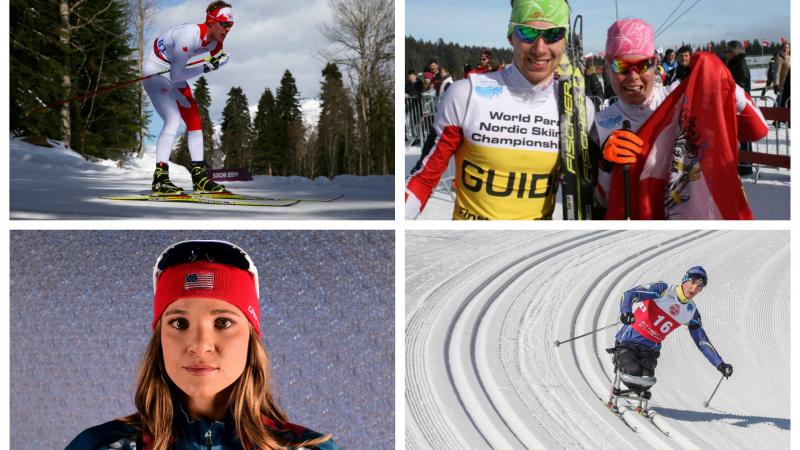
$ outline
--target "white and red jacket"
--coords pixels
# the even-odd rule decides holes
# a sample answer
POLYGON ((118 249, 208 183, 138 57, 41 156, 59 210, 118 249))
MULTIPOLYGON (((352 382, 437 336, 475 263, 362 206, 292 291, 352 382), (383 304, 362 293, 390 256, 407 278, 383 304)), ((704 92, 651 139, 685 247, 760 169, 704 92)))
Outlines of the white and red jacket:
POLYGON ((215 57, 222 49, 224 45, 220 42, 210 41, 206 24, 183 24, 171 28, 157 37, 153 43, 153 48, 144 66, 143 75, 148 75, 169 69, 169 78, 174 83, 185 81, 202 74, 204 70, 202 64, 186 67, 187 62, 195 61, 200 55, 208 53, 215 57))

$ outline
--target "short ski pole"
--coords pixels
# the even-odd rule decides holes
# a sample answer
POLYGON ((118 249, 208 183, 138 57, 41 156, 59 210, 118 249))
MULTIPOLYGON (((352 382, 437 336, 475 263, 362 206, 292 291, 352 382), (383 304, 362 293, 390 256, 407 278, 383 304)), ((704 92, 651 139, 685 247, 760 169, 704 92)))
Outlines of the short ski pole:
POLYGON ((704 402, 704 407, 708 408, 708 406, 710 402, 713 398, 718 389, 721 384, 721 383, 725 378, 724 374, 720 379, 714 390, 708 400, 704 402))
POLYGON ((601 328, 596 329, 587 333, 562 341, 557 340, 553 342, 556 347, 564 343, 570 342, 583 337, 590 335, 609 328, 616 326, 620 324, 620 322, 617 322, 601 328))
MULTIPOLYGON (((81 95, 57 101, 29 110, 27 114, 43 111, 66 103, 91 97, 118 89, 122 87, 152 78, 170 72, 170 68, 156 73, 134 79, 116 83, 96 90, 87 92, 81 95)), ((187 63, 186 67, 190 67, 203 62, 209 61, 212 57, 207 57, 202 59, 187 63)))
MULTIPOLYGON (((630 175, 630 164, 624 164, 622 168, 623 169, 624 185, 624 200, 625 216, 626 220, 631 220, 630 209, 630 183, 629 179, 630 175)), ((623 120, 623 130, 630 131, 631 126, 629 120, 623 120)))

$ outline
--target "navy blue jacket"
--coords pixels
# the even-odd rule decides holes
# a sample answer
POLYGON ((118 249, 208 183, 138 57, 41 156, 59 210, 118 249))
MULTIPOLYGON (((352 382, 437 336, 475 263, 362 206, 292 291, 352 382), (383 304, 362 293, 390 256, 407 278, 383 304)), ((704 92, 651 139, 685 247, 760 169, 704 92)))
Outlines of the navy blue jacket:
MULTIPOLYGON (((176 441, 171 448, 175 450, 244 450, 240 439, 236 434, 231 419, 226 422, 199 419, 191 421, 182 408, 177 408, 174 423, 176 441)), ((65 450, 141 450, 145 448, 140 431, 131 425, 118 420, 114 420, 85 430, 81 433, 67 446, 65 450)), ((289 442, 301 442, 323 436, 321 434, 293 424, 286 424, 286 427, 275 427, 276 431, 289 442)), ((340 448, 330 440, 310 448, 321 450, 337 450, 340 448)), ((289 449, 294 449, 299 447, 290 446, 289 449)))
MULTIPOLYGON (((623 293, 620 305, 620 313, 631 313, 635 303, 646 300, 652 300, 675 294, 676 287, 670 287, 667 283, 660 281, 653 284, 638 286, 623 293)), ((703 328, 701 316, 698 309, 695 309, 695 314, 687 325, 690 334, 697 347, 714 367, 718 367, 723 361, 721 357, 710 342, 709 338, 703 328)), ((662 345, 646 338, 639 333, 631 325, 623 325, 615 337, 616 343, 628 343, 647 348, 651 350, 660 351, 662 345)))

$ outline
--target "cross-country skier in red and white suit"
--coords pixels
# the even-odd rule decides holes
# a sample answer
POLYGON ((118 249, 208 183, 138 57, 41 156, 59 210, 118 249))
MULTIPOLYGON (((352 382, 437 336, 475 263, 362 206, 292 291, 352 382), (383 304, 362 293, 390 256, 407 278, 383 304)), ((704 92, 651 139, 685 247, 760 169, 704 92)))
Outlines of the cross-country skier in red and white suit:
POLYGON ((219 68, 227 63, 228 55, 222 52, 224 40, 234 23, 231 5, 223 1, 214 1, 208 6, 205 24, 184 24, 173 27, 159 35, 153 43, 153 47, 144 64, 143 71, 144 76, 168 70, 170 72, 144 80, 144 87, 156 111, 164 121, 156 146, 156 165, 152 187, 153 194, 179 194, 183 190, 170 182, 167 163, 178 134, 181 119, 186 124, 188 145, 192 163, 191 173, 194 191, 199 192, 223 192, 225 187, 214 182, 207 176, 203 152, 203 139, 198 106, 193 97, 187 80, 219 68), (202 64, 186 65, 205 53, 210 53, 212 59, 202 64))

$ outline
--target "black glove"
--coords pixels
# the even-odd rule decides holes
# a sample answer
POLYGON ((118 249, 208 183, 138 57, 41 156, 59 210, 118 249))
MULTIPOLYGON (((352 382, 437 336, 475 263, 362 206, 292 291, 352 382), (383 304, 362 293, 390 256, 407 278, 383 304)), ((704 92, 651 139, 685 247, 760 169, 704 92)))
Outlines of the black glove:
POLYGON ((717 367, 717 371, 718 370, 722 373, 725 378, 729 377, 732 375, 733 369, 732 365, 724 363, 720 363, 717 367))
POLYGON ((220 53, 218 56, 212 57, 204 64, 204 73, 207 73, 211 71, 216 70, 227 63, 229 58, 226 53, 220 53))
POLYGON ((620 316, 620 320, 623 324, 628 325, 629 325, 635 322, 635 320, 634 315, 630 312, 625 312, 627 313, 622 313, 620 316))

